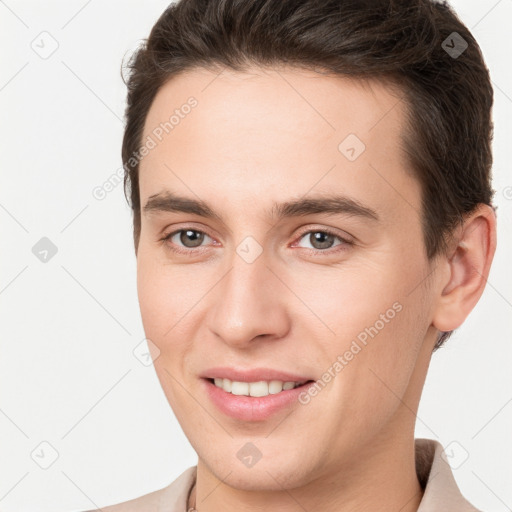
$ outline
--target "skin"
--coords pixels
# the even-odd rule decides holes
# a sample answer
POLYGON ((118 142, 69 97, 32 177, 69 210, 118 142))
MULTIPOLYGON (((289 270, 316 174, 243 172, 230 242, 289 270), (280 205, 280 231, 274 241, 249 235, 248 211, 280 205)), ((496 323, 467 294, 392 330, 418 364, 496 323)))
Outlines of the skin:
POLYGON ((146 118, 143 139, 193 95, 199 104, 140 161, 140 204, 165 190, 207 202, 225 222, 180 212, 143 212, 137 258, 138 293, 145 334, 153 342, 154 366, 169 403, 198 456, 197 486, 193 494, 198 512, 277 510, 283 511, 416 510, 422 497, 414 463, 414 426, 421 393, 438 331, 456 329, 471 311, 483 291, 495 248, 495 216, 491 208, 481 205, 456 232, 448 254, 427 261, 420 221, 420 189, 399 146, 406 107, 385 84, 322 75, 291 67, 276 69, 250 68, 247 72, 192 70, 173 78, 160 89, 146 118), (207 398, 198 374, 213 366, 270 367, 320 379, 366 327, 372 326, 396 302, 403 307, 306 406, 298 404, 261 422, 243 422, 224 415, 207 398), (348 215, 316 214, 277 221, 266 215, 272 203, 334 192, 345 195, 376 211, 379 221, 348 215), (356 134, 367 147, 352 163, 337 148, 349 133, 356 134), (249 235, 261 245, 262 254, 249 264, 236 253, 237 246, 249 235), (246 442, 252 442, 263 457, 249 469, 235 455, 246 442), (180 229, 194 229, 206 234, 199 250, 183 232, 164 242, 161 238, 180 229), (311 234, 324 229, 353 242, 352 246, 335 237, 323 250, 311 234), (190 254, 172 252, 173 243, 190 254))

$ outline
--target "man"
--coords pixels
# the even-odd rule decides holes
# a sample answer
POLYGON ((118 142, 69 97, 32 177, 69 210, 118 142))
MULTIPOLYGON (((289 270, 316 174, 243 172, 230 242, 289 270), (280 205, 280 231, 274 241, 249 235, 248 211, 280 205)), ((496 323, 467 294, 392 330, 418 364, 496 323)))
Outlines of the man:
POLYGON ((496 245, 496 224, 490 183, 492 87, 477 42, 446 4, 423 0, 336 1, 294 0, 182 0, 165 11, 130 63, 123 159, 134 220, 139 299, 143 323, 159 380, 176 417, 198 455, 198 463, 164 489, 102 510, 112 511, 330 511, 377 510, 411 511, 477 510, 461 496, 438 441, 414 438, 415 417, 432 353, 461 325, 483 293, 496 245))

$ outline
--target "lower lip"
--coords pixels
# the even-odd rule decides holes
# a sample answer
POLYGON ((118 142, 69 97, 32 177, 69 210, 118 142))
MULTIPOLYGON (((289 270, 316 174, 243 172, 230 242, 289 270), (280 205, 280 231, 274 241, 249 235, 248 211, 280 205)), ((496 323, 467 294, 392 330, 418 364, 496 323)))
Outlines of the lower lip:
POLYGON ((207 379, 202 379, 206 388, 206 392, 214 404, 225 414, 233 418, 244 421, 264 421, 281 410, 288 409, 295 404, 299 404, 298 398, 300 394, 308 389, 315 382, 309 382, 296 388, 282 391, 276 394, 272 394, 262 397, 253 397, 242 395, 235 395, 225 391, 217 386, 207 379))

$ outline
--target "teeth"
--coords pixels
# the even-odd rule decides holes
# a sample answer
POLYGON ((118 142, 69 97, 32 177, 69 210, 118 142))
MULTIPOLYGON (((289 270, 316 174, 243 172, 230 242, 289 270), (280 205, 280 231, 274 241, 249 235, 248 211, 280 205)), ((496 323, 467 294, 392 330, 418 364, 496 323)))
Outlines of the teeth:
POLYGON ((256 397, 262 397, 267 396, 270 394, 276 394, 284 390, 290 390, 303 384, 307 381, 296 382, 290 381, 286 382, 274 380, 270 381, 246 382, 232 381, 226 378, 215 378, 214 383, 216 386, 235 395, 240 395, 256 397))

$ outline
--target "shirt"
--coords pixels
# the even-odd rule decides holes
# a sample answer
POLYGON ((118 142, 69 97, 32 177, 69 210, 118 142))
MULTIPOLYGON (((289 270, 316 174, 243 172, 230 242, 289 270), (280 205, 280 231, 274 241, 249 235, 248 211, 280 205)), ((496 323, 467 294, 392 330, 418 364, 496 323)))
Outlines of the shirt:
MULTIPOLYGON (((415 439, 415 459, 417 476, 424 493, 417 512, 444 512, 448 510, 452 512, 480 512, 465 499, 459 490, 441 444, 433 439, 415 439)), ((187 512, 187 505, 188 497, 196 480, 197 466, 192 466, 185 470, 179 477, 164 488, 125 502, 101 508, 105 512, 187 512)))

